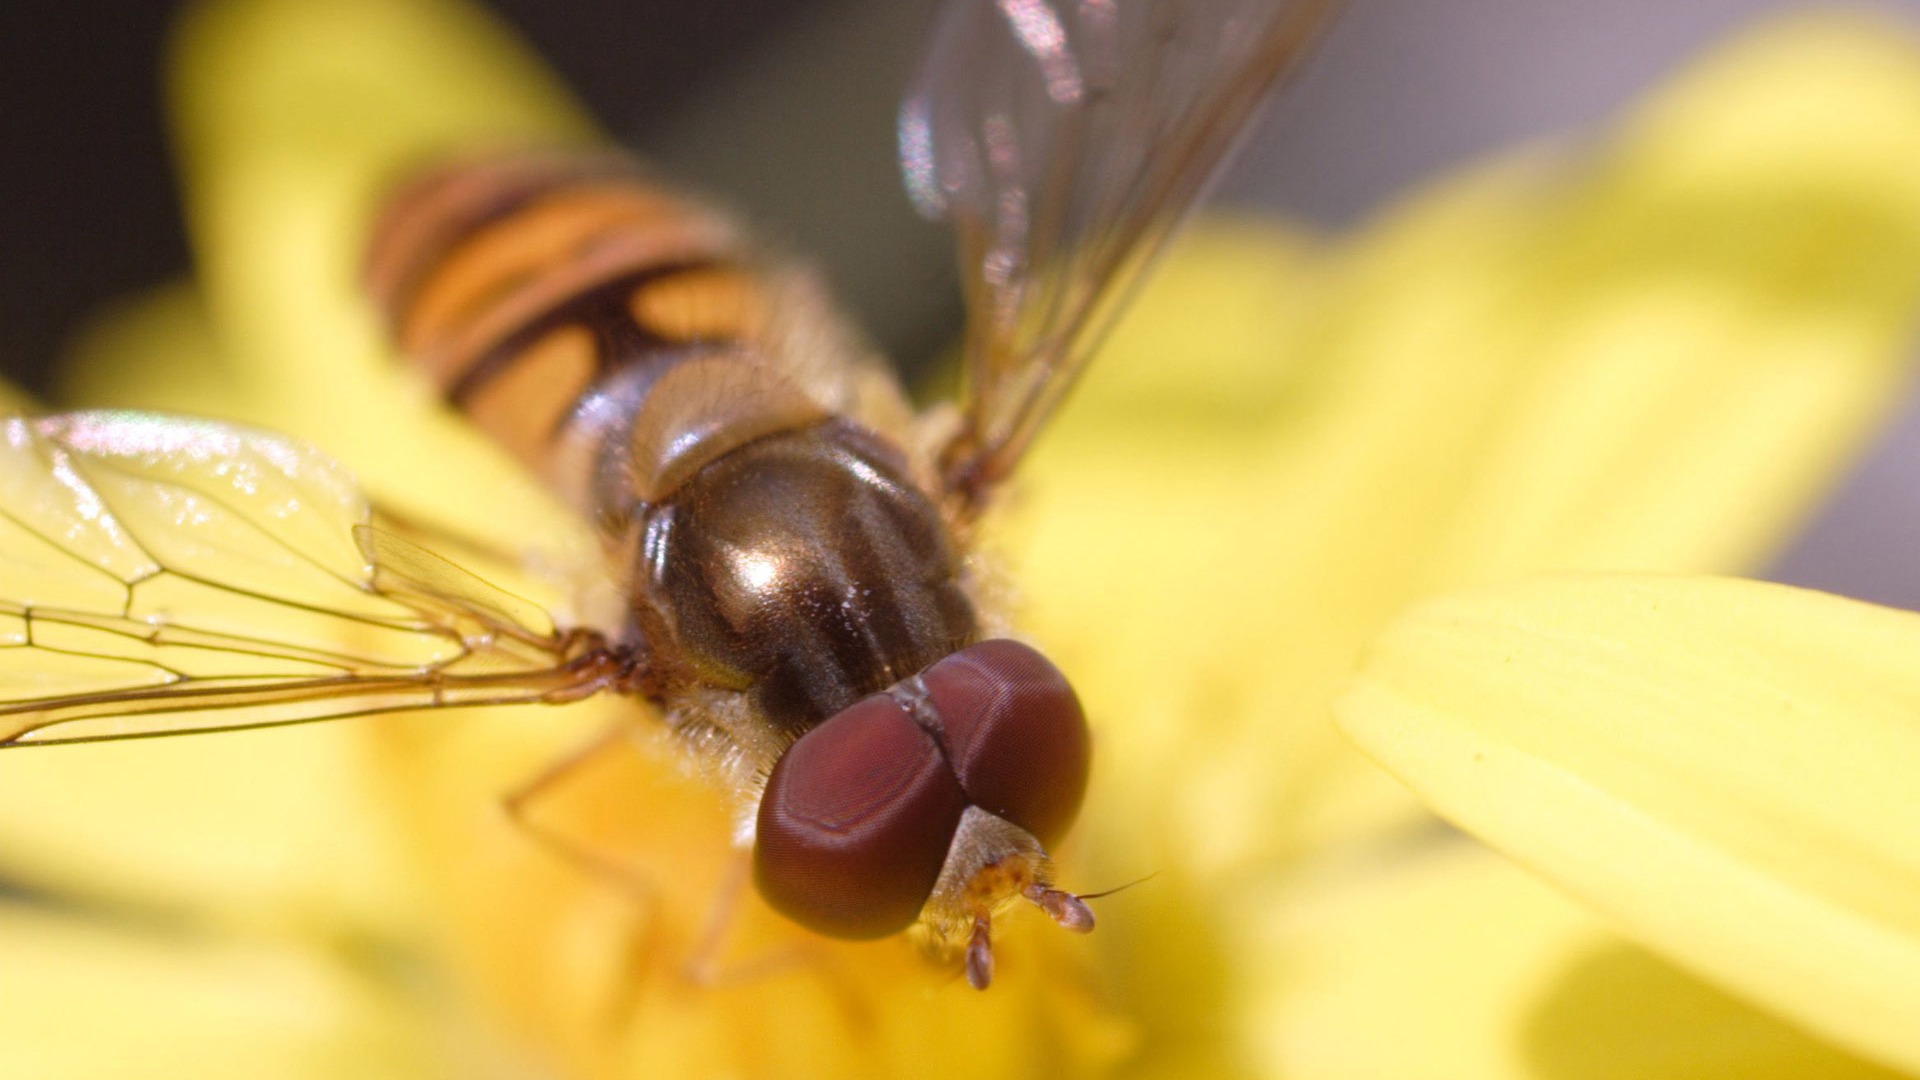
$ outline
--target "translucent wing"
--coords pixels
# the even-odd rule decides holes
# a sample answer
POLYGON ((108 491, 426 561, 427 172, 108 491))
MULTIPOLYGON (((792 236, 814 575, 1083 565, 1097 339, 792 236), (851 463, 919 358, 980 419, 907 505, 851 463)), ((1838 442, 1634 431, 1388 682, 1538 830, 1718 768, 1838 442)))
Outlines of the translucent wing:
POLYGON ((368 506, 348 474, 329 458, 295 440, 208 422, 136 413, 88 412, 0 423, 0 747, 285 724, 425 706, 568 700, 611 686, 620 678, 620 658, 591 633, 564 633, 540 610, 396 535, 370 527, 368 506))
POLYGON ((944 14, 928 56, 900 116, 901 159, 910 194, 928 216, 949 219, 956 233, 968 312, 965 345, 965 425, 945 455, 949 483, 973 500, 1007 475, 1087 361, 1145 266, 1230 155, 1267 93, 1295 64, 1335 6, 1334 0, 957 0, 944 14))

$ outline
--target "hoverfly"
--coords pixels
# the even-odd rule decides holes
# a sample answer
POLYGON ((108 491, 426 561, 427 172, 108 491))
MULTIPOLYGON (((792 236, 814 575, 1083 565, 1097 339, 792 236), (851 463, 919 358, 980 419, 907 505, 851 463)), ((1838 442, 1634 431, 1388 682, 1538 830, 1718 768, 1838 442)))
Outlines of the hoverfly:
POLYGON ((1093 928, 1083 899, 1055 886, 1047 854, 1077 816, 1091 761, 1088 726, 1067 679, 1034 648, 997 635, 963 554, 987 505, 1067 393, 1146 267, 1328 17, 1332 0, 958 0, 944 15, 900 118, 901 160, 914 201, 955 230, 968 310, 959 406, 914 416, 892 376, 853 344, 808 274, 765 260, 730 220, 654 183, 622 157, 523 148, 428 166, 398 185, 367 246, 368 299, 385 313, 398 350, 457 409, 561 493, 595 530, 605 555, 593 572, 624 599, 613 618, 571 626, 474 575, 374 510, 342 466, 294 439, 209 421, 100 411, 5 420, 0 476, 0 746, 25 746, 262 727, 439 706, 565 702, 604 693, 646 700, 683 745, 735 793, 759 892, 792 921, 831 937, 882 938, 917 924, 964 959, 970 983, 988 985, 994 916, 1023 898, 1072 931, 1093 928))

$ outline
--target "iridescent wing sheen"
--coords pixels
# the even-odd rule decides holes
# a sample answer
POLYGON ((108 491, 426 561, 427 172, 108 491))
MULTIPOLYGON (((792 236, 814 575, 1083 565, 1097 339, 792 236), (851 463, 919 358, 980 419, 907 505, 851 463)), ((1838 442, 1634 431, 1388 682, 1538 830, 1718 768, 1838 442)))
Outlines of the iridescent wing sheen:
POLYGON ((973 501, 1009 473, 1085 365, 1147 264, 1232 153, 1269 91, 1295 66, 1336 5, 1334 0, 958 0, 943 15, 929 53, 900 114, 900 149, 908 190, 924 214, 949 221, 956 234, 968 314, 964 348, 964 425, 945 454, 948 482, 973 501))
POLYGON ((609 687, 620 677, 620 658, 593 634, 560 630, 544 611, 481 580, 411 541, 372 526, 367 503, 346 471, 326 456, 292 439, 209 422, 122 411, 0 419, 0 747, 279 725, 428 706, 570 700, 609 687))

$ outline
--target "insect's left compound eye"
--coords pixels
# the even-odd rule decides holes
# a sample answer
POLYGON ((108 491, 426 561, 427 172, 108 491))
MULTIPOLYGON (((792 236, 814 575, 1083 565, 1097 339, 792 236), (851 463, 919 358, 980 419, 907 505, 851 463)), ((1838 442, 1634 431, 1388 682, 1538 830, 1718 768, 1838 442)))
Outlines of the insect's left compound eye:
POLYGON ((774 908, 801 925, 830 936, 859 940, 888 936, 914 923, 937 881, 967 799, 935 742, 901 705, 886 695, 873 695, 850 706, 800 737, 776 763, 760 803, 754 857, 757 888, 774 908))

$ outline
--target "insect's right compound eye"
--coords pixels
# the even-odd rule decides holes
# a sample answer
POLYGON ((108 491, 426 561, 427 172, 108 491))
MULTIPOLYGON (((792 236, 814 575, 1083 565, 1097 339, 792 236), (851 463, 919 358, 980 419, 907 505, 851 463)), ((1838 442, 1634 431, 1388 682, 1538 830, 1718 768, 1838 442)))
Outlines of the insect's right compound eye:
POLYGON ((851 939, 880 938, 912 925, 936 884, 966 802, 961 786, 931 737, 892 698, 876 694, 851 705, 798 739, 776 763, 759 807, 754 863, 757 889, 775 909, 801 925, 830 936, 851 939))
POLYGON ((1034 648, 1015 641, 999 639, 975 643, 933 664, 921 677, 933 712, 939 719, 949 759, 971 803, 1031 833, 1042 845, 1051 846, 1063 837, 1079 811, 1088 780, 1091 746, 1084 712, 1074 691, 1056 667, 1034 648))

